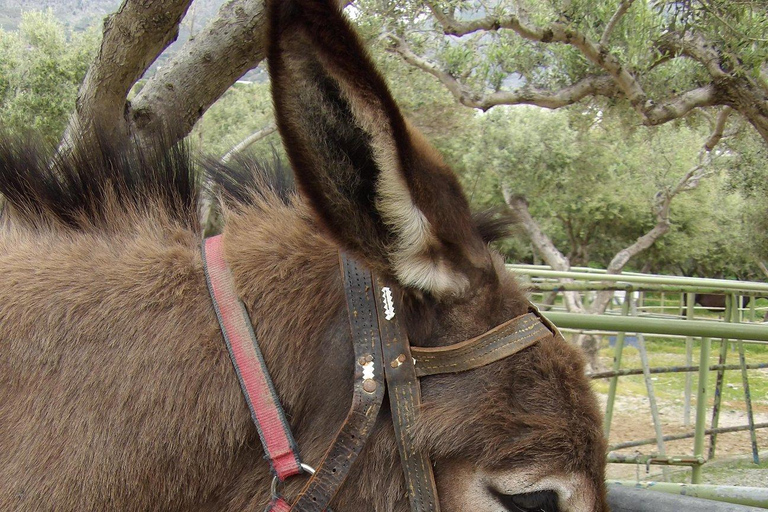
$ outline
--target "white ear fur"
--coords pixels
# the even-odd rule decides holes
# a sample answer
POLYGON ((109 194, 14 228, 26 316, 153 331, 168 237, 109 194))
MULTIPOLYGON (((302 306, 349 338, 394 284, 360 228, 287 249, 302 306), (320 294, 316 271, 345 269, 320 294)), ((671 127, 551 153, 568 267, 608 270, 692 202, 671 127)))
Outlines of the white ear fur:
MULTIPOLYGON (((402 285, 419 289, 437 296, 460 295, 470 286, 468 278, 453 269, 446 261, 432 257, 430 249, 437 247, 439 243, 430 223, 422 211, 414 204, 410 191, 402 173, 390 124, 381 120, 386 118, 384 112, 364 98, 355 90, 343 83, 339 83, 340 89, 348 100, 353 113, 363 129, 371 136, 373 155, 381 172, 377 184, 377 208, 383 220, 396 234, 396 242, 389 255, 395 275, 402 285)), ((408 126, 409 133, 415 132, 408 126)))

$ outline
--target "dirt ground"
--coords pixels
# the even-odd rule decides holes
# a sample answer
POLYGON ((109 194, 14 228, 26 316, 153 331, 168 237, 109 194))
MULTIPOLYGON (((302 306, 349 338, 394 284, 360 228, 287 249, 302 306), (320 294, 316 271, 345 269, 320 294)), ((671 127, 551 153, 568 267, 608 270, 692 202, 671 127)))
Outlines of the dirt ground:
MULTIPOLYGON (((706 481, 708 468, 722 468, 726 465, 721 462, 738 460, 738 471, 729 476, 728 471, 720 470, 716 483, 728 485, 742 485, 768 487, 768 471, 764 463, 758 468, 751 464, 751 444, 749 431, 719 434, 717 438, 715 460, 705 466, 704 483, 715 483, 706 481)), ((631 396, 617 396, 609 441, 611 445, 622 442, 656 437, 647 397, 631 396)), ((683 398, 672 401, 657 400, 663 435, 670 435, 694 431, 695 413, 695 403, 691 412, 691 425, 687 428, 683 423, 683 398)), ((661 480, 663 467, 628 464, 609 464, 607 477, 611 479, 632 480, 661 480)), ((719 421, 720 427, 743 425, 748 423, 744 404, 724 402, 719 421)), ((693 454, 693 438, 682 440, 665 442, 665 448, 667 456, 689 456, 693 454)), ((615 453, 628 455, 639 454, 648 455, 659 453, 654 444, 621 450, 615 453)), ((755 423, 768 422, 768 404, 760 402, 753 405, 755 423)), ((690 469, 675 467, 668 469, 668 477, 675 481, 689 481, 690 469)), ((757 429, 757 448, 762 451, 768 450, 768 429, 757 429)), ((705 439, 705 458, 709 448, 709 435, 705 439)), ((711 421, 711 408, 707 415, 707 426, 711 421)), ((604 406, 606 398, 604 394, 601 398, 604 406)), ((762 453, 764 459, 768 453, 762 453)))

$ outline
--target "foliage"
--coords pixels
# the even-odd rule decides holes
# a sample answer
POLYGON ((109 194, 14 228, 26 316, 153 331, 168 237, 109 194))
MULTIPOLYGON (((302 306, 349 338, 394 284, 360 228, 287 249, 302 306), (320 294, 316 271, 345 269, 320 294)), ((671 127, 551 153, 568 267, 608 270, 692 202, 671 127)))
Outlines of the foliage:
MULTIPOLYGON (((528 199, 533 217, 574 264, 606 266, 611 257, 654 226, 657 194, 671 190, 698 159, 701 146, 712 130, 712 114, 700 113, 657 127, 641 127, 623 98, 594 98, 564 109, 549 111, 531 107, 495 107, 486 113, 461 107, 438 79, 410 65, 392 52, 386 33, 405 35, 413 51, 428 57, 476 90, 514 89, 526 85, 552 90, 572 83, 583 75, 600 71, 572 46, 530 42, 507 30, 449 38, 436 31, 435 22, 422 1, 357 0, 351 13, 406 115, 433 141, 462 179, 474 208, 503 206, 502 184, 528 199)), ((691 275, 759 278, 755 260, 768 261, 768 207, 764 200, 768 191, 768 150, 764 140, 734 114, 717 149, 713 174, 702 180, 697 189, 676 196, 671 209, 671 230, 652 247, 629 264, 632 268, 691 275)), ((611 52, 639 74, 644 88, 651 96, 685 90, 707 79, 700 65, 690 59, 665 59, 649 44, 673 29, 703 34, 722 47, 746 75, 759 79, 765 56, 764 8, 748 9, 751 1, 693 0, 674 2, 636 0, 610 35, 611 52)), ((52 141, 57 141, 73 108, 77 90, 99 41, 96 29, 72 34, 49 13, 26 13, 18 32, 0 32, 0 123, 14 131, 36 130, 52 141)), ((207 111, 189 138, 204 153, 219 158, 247 136, 274 122, 268 83, 237 83, 207 111)), ((533 24, 564 23, 597 40, 618 3, 614 0, 528 1, 486 3, 475 0, 440 2, 462 21, 513 11, 533 24)), ((512 261, 531 261, 535 256, 522 234, 501 246, 512 261)), ((257 156, 269 159, 282 146, 276 133, 250 148, 257 156)))
MULTIPOLYGON (((476 116, 472 135, 465 144, 465 153, 458 166, 476 207, 503 204, 502 185, 527 198, 531 213, 543 229, 574 264, 606 266, 616 252, 632 243, 656 224, 656 195, 673 189, 688 170, 696 164, 701 143, 706 137, 706 130, 685 124, 669 125, 648 129, 629 129, 622 125, 622 117, 605 114, 599 111, 577 109, 549 111, 533 108, 506 108, 476 116)), ((728 186, 733 158, 722 154, 713 166, 713 175, 703 179, 696 190, 681 193, 672 203, 670 232, 649 251, 632 262, 632 268, 693 275, 739 277, 755 276, 756 272, 745 219, 752 217, 742 193, 728 186)), ((532 259, 531 250, 518 242, 507 247, 511 260, 520 261, 532 259)))
POLYGON ((48 140, 55 142, 60 138, 69 116, 73 110, 77 92, 97 47, 99 35, 95 30, 75 33, 69 31, 49 12, 29 12, 24 14, 18 32, 0 31, 0 124, 9 130, 21 132, 31 130, 48 140))
MULTIPOLYGON (((237 83, 226 92, 205 114, 202 119, 196 126, 189 138, 205 154, 214 157, 222 157, 234 146, 251 134, 274 122, 270 92, 268 83, 237 83)), ((281 148, 278 134, 272 134, 249 148, 250 152, 261 158, 271 158, 273 149, 281 148)))

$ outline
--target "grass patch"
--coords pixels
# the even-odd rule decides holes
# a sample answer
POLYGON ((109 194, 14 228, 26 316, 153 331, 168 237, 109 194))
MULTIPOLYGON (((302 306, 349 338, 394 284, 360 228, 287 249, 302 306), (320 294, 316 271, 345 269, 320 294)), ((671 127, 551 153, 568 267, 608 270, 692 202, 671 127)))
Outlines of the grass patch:
MULTIPOLYGON (((686 352, 684 339, 648 339, 646 343, 650 367, 679 366, 686 366, 686 352)), ((686 373, 667 373, 651 375, 655 393, 658 398, 674 400, 684 397, 686 373)), ((753 405, 768 405, 768 370, 748 370, 747 374, 753 405)), ((724 373, 723 402, 743 403, 744 397, 742 378, 740 370, 729 370, 724 373)), ((645 383, 642 375, 620 377, 619 388, 621 394, 647 396, 645 383)), ((747 363, 768 363, 768 345, 745 344, 745 356, 747 363)), ((622 368, 641 368, 640 352, 635 347, 627 346, 623 349, 622 368)), ((739 364, 738 344, 727 342, 726 364, 739 364)), ((713 340, 709 361, 710 365, 718 364, 721 344, 720 340, 713 340)), ((710 372, 708 379, 708 398, 712 403, 716 382, 717 372, 710 372)), ((692 366, 698 366, 701 344, 699 340, 694 340, 692 366)), ((608 389, 608 379, 599 379, 593 383, 596 391, 605 393, 608 389)), ((606 347, 601 350, 602 357, 612 359, 614 349, 606 347)), ((698 372, 692 372, 694 395, 698 379, 698 372)))

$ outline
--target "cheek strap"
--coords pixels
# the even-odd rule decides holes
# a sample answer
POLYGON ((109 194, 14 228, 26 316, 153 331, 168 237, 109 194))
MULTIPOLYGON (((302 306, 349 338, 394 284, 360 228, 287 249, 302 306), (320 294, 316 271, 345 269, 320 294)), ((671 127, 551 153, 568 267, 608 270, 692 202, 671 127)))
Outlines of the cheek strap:
POLYGON ((532 307, 530 312, 510 320, 475 338, 446 347, 424 348, 410 346, 407 336, 401 325, 399 313, 399 295, 378 278, 374 276, 374 285, 377 298, 376 304, 385 374, 391 413, 408 495, 412 512, 439 512, 440 508, 432 465, 427 452, 420 451, 414 438, 414 428, 421 406, 421 392, 419 378, 424 376, 445 373, 453 373, 474 369, 508 357, 544 339, 559 335, 556 329, 532 307))

